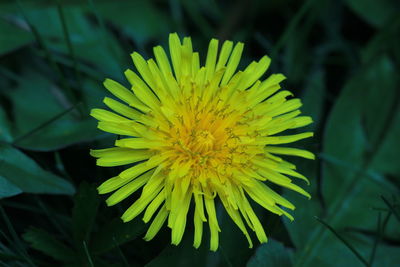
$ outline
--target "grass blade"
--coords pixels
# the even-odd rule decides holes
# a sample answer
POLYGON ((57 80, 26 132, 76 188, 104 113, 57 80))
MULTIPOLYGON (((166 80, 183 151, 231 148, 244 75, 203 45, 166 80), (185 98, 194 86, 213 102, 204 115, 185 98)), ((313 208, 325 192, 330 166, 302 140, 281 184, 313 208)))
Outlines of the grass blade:
POLYGON ((122 259, 123 262, 125 266, 129 267, 130 266, 128 261, 120 248, 120 247, 115 237, 113 237, 113 241, 115 246, 117 249, 119 254, 122 259))
POLYGON ((87 257, 88 261, 90 267, 94 267, 94 265, 91 257, 88 250, 87 245, 85 241, 83 241, 83 245, 85 253, 87 257))
POLYGON ((285 30, 276 43, 271 53, 271 57, 275 59, 275 57, 279 51, 287 41, 291 34, 299 23, 301 19, 302 19, 313 4, 314 0, 309 0, 304 2, 304 3, 295 15, 290 21, 288 25, 286 26, 285 30))
POLYGON ((33 134, 45 127, 47 126, 58 119, 67 114, 76 108, 76 106, 80 104, 81 103, 79 103, 72 106, 53 117, 45 122, 41 124, 35 128, 24 134, 18 137, 13 141, 13 145, 17 145, 17 143, 28 137, 33 134))
MULTIPOLYGON (((30 266, 36 266, 30 258, 23 244, 19 238, 11 222, 3 208, 1 204, 0 206, 0 212, 7 227, 9 232, 10 233, 15 244, 17 249, 21 255, 30 266)), ((2 233, 5 237, 6 237, 4 233, 2 233)))
POLYGON ((101 32, 101 37, 107 46, 111 51, 116 59, 119 57, 118 54, 118 52, 116 51, 114 46, 110 41, 108 37, 106 28, 104 22, 104 21, 100 15, 94 3, 94 0, 88 0, 89 6, 96 18, 98 24, 99 24, 101 32))
POLYGON ((378 213, 377 231, 373 246, 370 257, 369 262, 370 266, 372 266, 374 261, 378 245, 381 240, 386 228, 386 226, 389 220, 392 213, 390 212, 388 213, 383 222, 382 224, 381 219, 381 212, 378 213))
POLYGON ((383 196, 381 196, 382 199, 394 215, 399 222, 400 222, 400 215, 399 213, 391 203, 383 196))
POLYGON ((321 219, 315 216, 315 219, 318 221, 327 228, 341 241, 350 249, 353 253, 364 265, 369 267, 370 265, 361 255, 353 246, 336 232, 336 230, 327 223, 321 219))
POLYGON ((72 103, 76 103, 77 101, 75 94, 69 86, 65 77, 63 73, 50 52, 50 51, 41 35, 37 29, 31 22, 26 13, 20 1, 21 0, 15 0, 22 15, 33 34, 40 47, 42 48, 45 54, 45 56, 49 62, 50 66, 57 72, 60 80, 61 85, 64 89, 67 96, 70 99, 72 103))
POLYGON ((61 5, 59 0, 56 0, 57 4, 57 9, 60 19, 62 25, 63 33, 64 37, 66 41, 70 56, 73 62, 73 67, 75 74, 77 82, 78 88, 82 88, 82 83, 80 74, 78 71, 78 65, 77 60, 73 46, 71 40, 70 35, 66 21, 64 11, 62 5, 61 5))

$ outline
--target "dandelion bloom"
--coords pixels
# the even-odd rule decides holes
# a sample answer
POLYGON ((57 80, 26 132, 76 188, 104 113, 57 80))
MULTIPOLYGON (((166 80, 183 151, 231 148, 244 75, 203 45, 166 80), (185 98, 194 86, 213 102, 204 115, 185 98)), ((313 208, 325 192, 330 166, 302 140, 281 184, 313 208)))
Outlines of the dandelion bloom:
POLYGON ((252 248, 252 242, 247 229, 253 230, 260 242, 267 242, 266 234, 250 203, 248 197, 271 212, 294 219, 284 208, 294 210, 294 205, 271 189, 268 185, 277 184, 309 197, 308 193, 286 176, 308 180, 296 171, 294 165, 282 159, 279 155, 290 155, 313 159, 314 155, 308 151, 276 145, 292 142, 312 136, 311 132, 288 135, 275 135, 286 130, 302 127, 313 122, 309 116, 299 116, 301 103, 299 99, 285 99, 293 93, 281 89, 279 83, 286 78, 281 74, 273 74, 264 80, 260 80, 270 64, 271 59, 265 56, 257 62, 253 62, 243 71, 236 72, 244 46, 240 41, 234 46, 231 41, 225 41, 218 55, 218 40, 212 39, 209 44, 205 65, 201 67, 199 54, 193 51, 190 37, 186 37, 181 41, 177 34, 170 34, 169 39, 169 49, 172 66, 162 46, 154 47, 155 59, 146 60, 136 52, 131 55, 139 75, 129 69, 124 73, 131 86, 131 90, 112 80, 106 79, 103 85, 125 104, 107 97, 103 101, 113 112, 101 109, 93 109, 91 115, 99 120, 98 129, 125 137, 115 141, 115 147, 90 151, 91 155, 97 158, 97 166, 116 166, 136 163, 116 176, 102 183, 98 188, 100 194, 114 192, 105 202, 110 206, 115 205, 142 187, 141 196, 122 214, 122 221, 128 222, 144 211, 143 221, 147 223, 154 217, 144 239, 151 240, 166 221, 171 231, 171 242, 176 245, 180 243, 185 229, 190 203, 194 202, 194 247, 198 248, 201 242, 203 230, 203 222, 207 222, 210 230, 210 249, 214 251, 218 248, 218 235, 221 230, 217 220, 215 200, 219 199, 229 216, 244 234, 252 248))

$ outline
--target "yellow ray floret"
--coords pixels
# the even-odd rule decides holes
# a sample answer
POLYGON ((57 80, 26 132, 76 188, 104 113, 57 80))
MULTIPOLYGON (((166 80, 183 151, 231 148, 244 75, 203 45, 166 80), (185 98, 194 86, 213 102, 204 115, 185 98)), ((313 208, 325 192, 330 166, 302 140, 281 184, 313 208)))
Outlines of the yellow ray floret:
POLYGON ((115 147, 90 151, 91 155, 97 158, 97 165, 107 167, 134 164, 116 176, 102 183, 98 189, 100 194, 115 192, 105 201, 109 206, 117 204, 142 188, 140 197, 122 214, 123 221, 127 222, 144 212, 143 222, 152 222, 144 239, 151 240, 166 223, 171 230, 171 243, 178 245, 182 239, 188 220, 187 215, 192 202, 194 206, 194 247, 200 247, 203 233, 203 223, 207 223, 210 230, 210 249, 214 251, 218 249, 220 227, 218 221, 216 199, 220 200, 227 213, 247 238, 249 246, 253 246, 248 229, 252 230, 261 243, 268 241, 262 224, 253 210, 249 198, 271 212, 294 219, 285 209, 295 209, 294 205, 269 187, 272 183, 295 191, 309 198, 310 194, 293 182, 292 177, 308 182, 307 178, 295 170, 294 165, 282 159, 280 155, 296 156, 311 159, 316 158, 311 152, 301 149, 278 146, 314 136, 311 132, 277 135, 284 131, 305 126, 313 122, 310 117, 300 115, 301 100, 292 98, 292 92, 280 89, 280 84, 286 77, 281 74, 273 74, 265 79, 261 78, 269 67, 271 59, 265 55, 257 62, 253 62, 242 71, 237 71, 244 47, 243 43, 224 42, 218 54, 219 42, 215 38, 210 41, 204 66, 200 66, 199 53, 194 52, 190 37, 180 39, 176 33, 169 36, 170 61, 163 47, 158 46, 154 48, 155 59, 146 60, 135 51, 131 56, 138 73, 128 70, 124 74, 130 84, 129 88, 107 78, 103 85, 123 103, 107 97, 103 101, 112 111, 93 109, 91 115, 99 121, 98 129, 124 136, 115 142, 115 147))

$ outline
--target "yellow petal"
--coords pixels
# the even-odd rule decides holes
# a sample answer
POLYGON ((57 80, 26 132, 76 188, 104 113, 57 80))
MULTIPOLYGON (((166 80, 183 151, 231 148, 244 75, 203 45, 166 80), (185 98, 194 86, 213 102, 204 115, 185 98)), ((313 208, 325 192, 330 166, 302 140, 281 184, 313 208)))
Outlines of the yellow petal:
POLYGON ((144 112, 146 112, 150 111, 149 107, 148 107, 141 102, 133 93, 120 84, 110 79, 106 79, 103 84, 111 93, 131 106, 136 108, 144 112))
POLYGON ((299 149, 293 148, 284 147, 280 147, 266 146, 265 149, 265 151, 270 153, 277 154, 288 155, 301 157, 309 159, 315 159, 315 155, 312 153, 306 150, 299 149))
POLYGON ((130 119, 131 119, 135 120, 139 118, 143 113, 142 113, 123 104, 117 101, 107 97, 105 97, 103 101, 109 108, 118 113, 130 119))
POLYGON ((106 202, 108 206, 111 206, 116 204, 128 197, 135 192, 146 183, 149 179, 151 175, 151 173, 147 173, 143 175, 142 175, 125 185, 115 192, 109 197, 107 198, 106 202))
POLYGON ((168 214, 168 212, 164 205, 160 210, 150 226, 144 238, 144 240, 148 241, 154 238, 154 237, 159 231, 167 218, 168 214))
POLYGON ((229 57, 233 47, 233 42, 231 41, 225 41, 222 46, 218 61, 217 65, 216 66, 216 71, 217 71, 222 68, 226 66, 225 65, 229 57))
POLYGON ((244 44, 239 42, 239 43, 236 44, 231 55, 229 59, 225 73, 221 82, 221 86, 223 86, 227 84, 229 82, 233 75, 236 69, 239 64, 242 52, 243 52, 244 44))
MULTIPOLYGON (((155 85, 156 83, 152 74, 148 66, 146 61, 141 55, 136 52, 135 52, 131 54, 132 59, 136 68, 142 77, 145 81, 151 88, 155 88, 155 85)), ((130 83, 133 85, 136 85, 132 83, 130 83)))
POLYGON ((209 44, 208 50, 205 67, 206 69, 206 80, 211 80, 211 78, 214 74, 215 70, 215 66, 217 57, 218 49, 218 40, 216 39, 212 39, 209 44))

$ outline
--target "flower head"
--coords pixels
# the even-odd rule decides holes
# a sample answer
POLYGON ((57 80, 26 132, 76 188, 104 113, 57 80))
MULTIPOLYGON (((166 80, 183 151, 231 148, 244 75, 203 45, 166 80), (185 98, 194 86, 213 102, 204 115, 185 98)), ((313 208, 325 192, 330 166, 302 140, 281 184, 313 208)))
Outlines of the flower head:
POLYGON ((172 243, 176 245, 180 243, 185 229, 190 202, 194 202, 194 246, 198 248, 201 242, 204 222, 208 223, 211 235, 210 250, 217 250, 220 229, 217 218, 215 201, 219 199, 228 214, 246 237, 252 248, 252 242, 247 228, 254 231, 260 242, 266 242, 267 238, 262 225, 252 208, 248 199, 252 199, 261 206, 273 213, 294 219, 284 208, 294 209, 294 205, 270 188, 269 184, 277 184, 309 197, 308 193, 291 181, 290 176, 308 181, 304 176, 295 171, 294 165, 282 159, 279 155, 290 155, 313 159, 314 155, 308 151, 276 145, 292 142, 312 136, 311 132, 289 135, 275 135, 286 130, 305 126, 312 122, 311 117, 299 116, 301 103, 299 99, 285 99, 293 93, 281 89, 279 83, 286 78, 281 74, 273 74, 264 80, 260 80, 272 60, 265 55, 259 62, 253 62, 243 71, 236 72, 244 45, 225 40, 218 55, 218 40, 212 39, 209 45, 205 65, 201 66, 198 53, 193 51, 190 37, 185 37, 182 42, 176 33, 169 36, 169 46, 172 68, 164 49, 159 46, 154 48, 155 59, 146 60, 136 52, 131 55, 139 75, 129 69, 124 73, 131 86, 131 90, 112 80, 106 79, 103 85, 125 104, 107 97, 103 101, 113 112, 101 109, 93 109, 91 115, 99 120, 98 127, 104 131, 125 136, 115 141, 115 147, 91 151, 91 155, 97 158, 97 166, 133 165, 100 185, 98 189, 100 194, 114 192, 106 201, 109 206, 117 204, 142 187, 141 196, 121 215, 124 222, 130 221, 144 211, 143 219, 146 223, 153 219, 144 239, 149 240, 155 236, 165 222, 171 230, 172 243))

